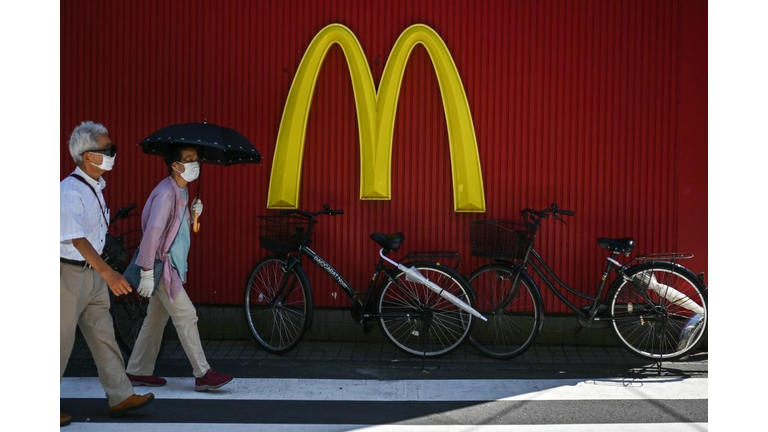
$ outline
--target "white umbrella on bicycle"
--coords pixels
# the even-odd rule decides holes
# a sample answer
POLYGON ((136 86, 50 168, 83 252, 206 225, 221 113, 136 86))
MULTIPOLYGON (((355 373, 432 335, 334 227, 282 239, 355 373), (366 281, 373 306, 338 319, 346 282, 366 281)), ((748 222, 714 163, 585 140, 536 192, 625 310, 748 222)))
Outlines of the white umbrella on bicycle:
POLYGON ((488 319, 468 304, 428 279, 415 268, 402 265, 386 257, 383 253, 383 248, 380 252, 380 256, 385 260, 396 267, 406 275, 406 280, 418 283, 425 286, 461 309, 484 321, 488 319))

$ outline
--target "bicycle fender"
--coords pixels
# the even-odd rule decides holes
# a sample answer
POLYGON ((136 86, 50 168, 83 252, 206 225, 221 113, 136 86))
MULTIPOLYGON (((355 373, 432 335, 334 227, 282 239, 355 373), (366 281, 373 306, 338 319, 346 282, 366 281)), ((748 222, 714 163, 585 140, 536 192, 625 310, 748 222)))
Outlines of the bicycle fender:
MULTIPOLYGON (((708 286, 702 281, 703 280, 687 268, 677 263, 666 261, 648 261, 636 264, 626 268, 625 272, 628 273, 634 269, 639 268, 641 271, 647 268, 651 268, 659 266, 670 266, 674 268, 676 273, 684 275, 694 282, 697 286, 697 287, 703 294, 707 292, 708 286)), ((609 294, 613 292, 623 282, 623 278, 617 277, 612 283, 608 291, 609 294)))
MULTIPOLYGON (((534 288, 535 295, 537 296, 539 301, 542 306, 543 316, 546 312, 546 307, 539 287, 532 277, 526 270, 521 273, 521 277, 525 278, 534 288)), ((514 269, 519 269, 520 265, 509 261, 503 260, 499 260, 499 263, 506 265, 514 269)))

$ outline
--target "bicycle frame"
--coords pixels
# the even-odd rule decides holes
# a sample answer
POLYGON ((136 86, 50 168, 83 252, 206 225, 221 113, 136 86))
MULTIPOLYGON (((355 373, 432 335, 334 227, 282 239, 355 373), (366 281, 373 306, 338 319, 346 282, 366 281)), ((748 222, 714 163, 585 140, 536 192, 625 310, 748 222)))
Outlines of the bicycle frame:
MULTIPOLYGON (((355 307, 362 311, 367 310, 375 289, 379 282, 382 272, 392 283, 396 283, 389 273, 389 269, 384 266, 384 259, 380 259, 377 265, 367 290, 365 291, 358 291, 354 290, 351 284, 329 263, 314 251, 306 245, 302 245, 299 250, 296 256, 287 255, 288 266, 286 272, 296 266, 302 267, 301 260, 304 255, 308 256, 314 264, 326 272, 347 295, 354 302, 351 306, 353 313, 353 318, 357 321, 370 318, 412 316, 413 314, 398 315, 386 314, 376 314, 364 313, 359 318, 354 316, 355 307), (360 295, 365 294, 365 301, 361 300, 360 295)), ((286 287, 282 286, 275 299, 282 298, 281 293, 286 287)))
POLYGON ((307 255, 315 264, 326 272, 347 294, 350 298, 354 298, 358 294, 362 294, 355 291, 350 284, 331 264, 326 261, 309 247, 302 247, 299 251, 299 255, 296 259, 300 261, 301 259, 301 255, 307 255))
MULTIPOLYGON (((559 278, 554 271, 538 253, 535 249, 532 248, 526 258, 518 267, 526 271, 530 267, 541 278, 549 289, 566 305, 575 312, 585 318, 593 317, 599 307, 601 295, 605 288, 608 273, 613 265, 610 261, 604 273, 596 296, 590 296, 570 286, 559 278), (571 302, 561 291, 558 286, 575 295, 593 302, 589 313, 584 312, 583 310, 571 302)), ((510 291, 509 300, 505 299, 502 305, 506 305, 513 297, 515 293, 510 291)), ((517 287, 520 275, 518 270, 513 286, 517 287)))
MULTIPOLYGON (((610 257, 606 258, 607 264, 601 278, 601 282, 598 288, 596 296, 590 296, 579 290, 571 287, 559 278, 554 271, 533 247, 540 225, 540 220, 533 222, 533 231, 531 239, 521 264, 517 264, 507 261, 497 260, 516 269, 515 276, 512 287, 505 298, 496 309, 496 311, 504 310, 516 295, 521 275, 520 269, 527 272, 529 265, 534 271, 545 283, 548 288, 567 306, 580 316, 588 321, 599 320, 596 316, 600 309, 602 295, 607 282, 609 273, 613 270, 616 274, 634 285, 624 271, 627 267, 610 257), (557 286, 562 287, 567 291, 579 297, 593 301, 590 310, 586 312, 568 300, 557 286)), ((637 290, 650 304, 654 304, 643 289, 637 290)))

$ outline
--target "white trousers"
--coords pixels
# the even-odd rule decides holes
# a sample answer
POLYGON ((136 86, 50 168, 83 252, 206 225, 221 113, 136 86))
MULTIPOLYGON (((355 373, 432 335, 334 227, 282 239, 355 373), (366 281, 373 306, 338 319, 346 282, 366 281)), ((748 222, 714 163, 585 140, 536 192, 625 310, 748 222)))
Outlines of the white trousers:
POLYGON ((162 280, 149 302, 147 313, 127 366, 127 373, 138 376, 148 376, 153 375, 158 355, 161 347, 163 332, 170 317, 177 332, 182 346, 193 368, 193 375, 197 378, 201 378, 211 369, 205 357, 202 346, 197 325, 198 319, 195 309, 185 290, 181 289, 172 304, 162 280))

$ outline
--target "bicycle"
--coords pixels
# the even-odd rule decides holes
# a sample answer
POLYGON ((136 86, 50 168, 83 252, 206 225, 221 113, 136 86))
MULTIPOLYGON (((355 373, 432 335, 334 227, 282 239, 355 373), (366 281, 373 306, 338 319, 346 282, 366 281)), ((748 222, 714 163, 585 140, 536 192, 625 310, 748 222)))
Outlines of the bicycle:
MULTIPOLYGON (((620 343, 636 355, 653 361, 676 360, 689 354, 702 343, 708 322, 706 289, 702 274, 698 276, 675 261, 691 258, 691 254, 673 253, 640 255, 625 266, 609 255, 596 296, 591 296, 569 286, 559 278, 533 247, 542 220, 551 216, 567 225, 561 216, 574 216, 574 211, 562 210, 553 203, 550 208, 538 211, 527 208, 522 210, 523 224, 497 220, 473 221, 470 230, 472 254, 496 261, 472 271, 469 280, 477 296, 476 308, 488 318, 487 323, 477 325, 469 340, 476 349, 486 356, 503 359, 519 356, 532 345, 544 322, 544 308, 540 289, 529 273, 530 268, 560 300, 576 313, 581 326, 587 328, 601 327, 607 324, 620 343), (592 301, 591 305, 580 308, 569 301, 556 285, 577 296, 592 301), (603 301, 601 298, 611 271, 616 274, 603 301)), ((598 238, 598 245, 616 256, 623 254, 629 257, 634 245, 632 238, 598 238)))
POLYGON ((331 277, 351 299, 351 313, 354 320, 364 325, 364 331, 371 331, 371 320, 377 320, 386 338, 400 350, 414 356, 437 357, 453 352, 469 336, 475 316, 481 315, 470 306, 474 303, 472 289, 459 273, 449 267, 433 261, 417 261, 401 264, 386 257, 397 251, 404 241, 403 233, 387 234, 373 233, 370 238, 380 246, 380 256, 367 291, 356 291, 335 268, 309 247, 317 216, 323 215, 342 215, 344 210, 332 210, 327 205, 319 212, 285 211, 278 215, 260 216, 261 222, 260 246, 275 253, 256 264, 250 274, 245 289, 244 304, 247 323, 251 334, 266 351, 276 354, 285 353, 296 347, 311 326, 314 306, 311 286, 302 265, 302 259, 305 255, 331 277))
MULTIPOLYGON (((110 312, 112 317, 116 340, 118 344, 125 354, 130 356, 147 313, 149 299, 140 296, 135 289, 128 294, 116 296, 109 290, 111 302, 110 312)), ((137 207, 135 203, 122 208, 111 218, 109 227, 116 235, 108 234, 105 242, 105 246, 102 257, 112 269, 123 274, 133 254, 140 244, 142 232, 140 227, 128 229, 124 231, 120 229, 114 224, 118 221, 140 216, 140 214, 130 212, 137 207)), ((168 336, 164 336, 161 347, 167 342, 168 336)))

